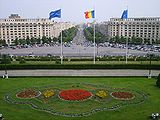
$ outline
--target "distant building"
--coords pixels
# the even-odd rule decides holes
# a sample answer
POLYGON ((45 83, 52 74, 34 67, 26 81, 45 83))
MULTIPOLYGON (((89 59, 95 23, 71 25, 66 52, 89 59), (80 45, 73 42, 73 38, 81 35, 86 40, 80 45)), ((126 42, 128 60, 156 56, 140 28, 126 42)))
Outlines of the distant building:
POLYGON ((13 42, 16 38, 21 39, 26 39, 27 37, 32 38, 32 37, 37 38, 42 38, 44 36, 52 38, 57 37, 58 37, 61 31, 62 30, 67 29, 74 26, 74 25, 69 22, 55 22, 45 18, 29 19, 25 19, 21 18, 18 14, 11 14, 8 19, 0 19, 0 40, 5 40, 7 44, 12 44, 13 42))
POLYGON ((96 24, 96 30, 97 30, 107 37, 108 37, 109 34, 108 31, 109 33, 108 28, 108 22, 101 22, 103 23, 96 24))
POLYGON ((111 18, 109 22, 108 20, 108 33, 110 38, 117 36, 121 37, 121 36, 125 37, 129 37, 130 38, 134 36, 134 37, 141 38, 144 40, 148 40, 148 42, 152 43, 152 41, 160 40, 160 18, 152 18, 148 17, 150 18, 133 18, 123 19, 125 20, 118 18, 111 18))

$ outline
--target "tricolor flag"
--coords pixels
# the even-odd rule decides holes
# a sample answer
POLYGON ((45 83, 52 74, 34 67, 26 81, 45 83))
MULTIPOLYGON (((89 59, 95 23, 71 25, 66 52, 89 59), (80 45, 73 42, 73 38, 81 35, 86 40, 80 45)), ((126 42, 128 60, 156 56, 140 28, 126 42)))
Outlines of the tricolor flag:
POLYGON ((49 19, 56 18, 54 17, 61 18, 61 9, 58 10, 52 11, 51 11, 49 15, 49 19))
POLYGON ((122 14, 121 19, 128 19, 128 10, 124 10, 122 14))
POLYGON ((86 11, 85 13, 85 17, 86 19, 95 18, 95 11, 93 10, 91 11, 86 11))

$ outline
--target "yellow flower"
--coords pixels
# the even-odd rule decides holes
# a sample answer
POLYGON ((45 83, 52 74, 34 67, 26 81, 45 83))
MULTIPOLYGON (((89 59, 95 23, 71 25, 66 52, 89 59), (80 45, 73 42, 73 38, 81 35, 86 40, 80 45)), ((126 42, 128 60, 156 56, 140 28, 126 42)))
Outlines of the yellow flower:
POLYGON ((103 98, 107 97, 107 92, 103 90, 101 90, 97 92, 96 95, 97 96, 101 98, 103 98))
POLYGON ((43 92, 44 97, 47 98, 48 98, 54 95, 54 91, 52 90, 47 90, 43 92))

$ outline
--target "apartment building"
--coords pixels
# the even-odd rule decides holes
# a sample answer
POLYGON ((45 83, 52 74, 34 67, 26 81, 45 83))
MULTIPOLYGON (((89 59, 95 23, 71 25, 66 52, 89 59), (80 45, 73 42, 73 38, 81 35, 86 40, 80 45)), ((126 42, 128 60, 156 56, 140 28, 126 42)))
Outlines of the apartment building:
POLYGON ((27 37, 32 38, 32 37, 37 38, 42 38, 44 36, 52 38, 57 37, 58 37, 61 31, 62 30, 67 29, 74 26, 72 23, 68 22, 58 22, 52 21, 46 18, 28 19, 21 18, 18 14, 10 14, 12 15, 8 17, 10 18, 4 19, 0 19, 0 40, 5 40, 7 44, 11 45, 16 38, 21 39, 26 39, 27 37))
POLYGON ((131 18, 125 19, 115 18, 111 18, 109 22, 108 20, 108 33, 110 37, 111 38, 117 36, 121 37, 121 36, 130 38, 134 36, 134 37, 141 38, 144 40, 148 40, 148 42, 152 43, 152 41, 160 40, 160 18, 154 18, 148 17, 150 18, 131 18))

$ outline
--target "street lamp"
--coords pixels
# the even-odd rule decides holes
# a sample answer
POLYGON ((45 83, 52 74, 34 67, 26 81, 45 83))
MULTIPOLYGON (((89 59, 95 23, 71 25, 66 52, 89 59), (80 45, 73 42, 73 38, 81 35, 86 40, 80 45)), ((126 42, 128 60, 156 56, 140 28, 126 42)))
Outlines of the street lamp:
POLYGON ((149 54, 149 61, 150 59, 149 65, 149 69, 148 78, 151 78, 152 74, 151 76, 151 66, 152 62, 151 64, 152 60, 152 56, 153 58, 154 54, 149 54))
POLYGON ((8 78, 7 66, 6 65, 7 59, 7 55, 5 54, 3 55, 4 59, 5 69, 5 75, 4 73, 3 78, 8 78))

